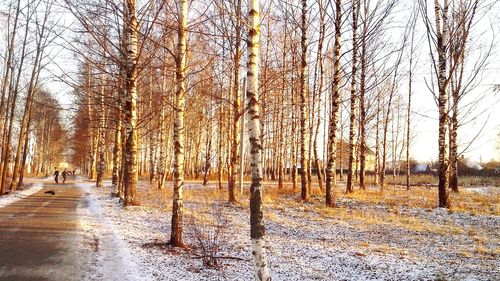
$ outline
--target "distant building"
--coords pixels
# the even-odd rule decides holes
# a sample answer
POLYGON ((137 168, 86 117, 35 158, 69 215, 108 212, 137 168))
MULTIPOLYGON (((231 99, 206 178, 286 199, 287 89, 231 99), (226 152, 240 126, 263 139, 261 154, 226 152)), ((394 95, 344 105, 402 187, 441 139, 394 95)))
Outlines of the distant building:
MULTIPOLYGON (((345 141, 340 141, 342 142, 337 142, 337 169, 342 169, 346 170, 349 165, 349 143, 345 141), (339 155, 338 151, 341 151, 341 155, 339 155)), ((366 147, 365 156, 365 167, 366 171, 375 171, 375 153, 368 147, 366 147)), ((359 147, 358 143, 354 147, 355 158, 357 155, 357 150, 359 147)))
POLYGON ((477 176, 483 168, 481 165, 474 161, 469 158, 465 158, 462 154, 462 157, 458 159, 457 163, 458 173, 459 176, 477 176))
POLYGON ((411 171, 414 174, 427 174, 432 173, 432 171, 429 164, 415 164, 411 171))
MULTIPOLYGON (((336 168, 338 170, 343 169, 345 172, 348 168, 349 162, 349 143, 345 141, 337 142, 336 168)), ((366 171, 375 171, 375 153, 368 147, 366 147, 365 156, 365 167, 366 171)), ((355 157, 357 157, 357 153, 358 145, 354 146, 355 157)), ((300 162, 297 162, 297 169, 300 173, 300 162)), ((286 169, 290 169, 292 165, 288 162, 286 169)), ((316 167, 312 167, 312 172, 316 174, 316 167)), ((326 161, 324 161, 322 165, 326 165, 326 161)), ((314 165, 314 161, 312 164, 314 165)), ((358 168, 359 171, 359 165, 358 168)))

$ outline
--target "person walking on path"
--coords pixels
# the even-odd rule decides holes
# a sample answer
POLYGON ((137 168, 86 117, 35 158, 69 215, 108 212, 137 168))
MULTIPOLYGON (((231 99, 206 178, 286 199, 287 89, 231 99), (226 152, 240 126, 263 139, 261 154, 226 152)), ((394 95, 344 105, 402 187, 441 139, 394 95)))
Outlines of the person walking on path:
POLYGON ((57 168, 58 167, 55 167, 55 171, 53 175, 54 177, 55 183, 59 184, 57 183, 59 183, 58 179, 59 181, 59 172, 57 168))
POLYGON ((65 183, 68 173, 68 172, 65 168, 64 170, 61 175, 62 175, 63 179, 63 183, 65 183))

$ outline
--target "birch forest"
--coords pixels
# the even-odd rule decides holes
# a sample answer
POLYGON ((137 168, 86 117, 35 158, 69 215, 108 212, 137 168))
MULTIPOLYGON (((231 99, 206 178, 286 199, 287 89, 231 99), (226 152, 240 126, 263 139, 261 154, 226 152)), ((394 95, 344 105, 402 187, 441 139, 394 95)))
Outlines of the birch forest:
POLYGON ((0 280, 499 280, 500 250, 500 62, 500 1, 492 0, 182 0, 2 0, 0 8, 0 280))

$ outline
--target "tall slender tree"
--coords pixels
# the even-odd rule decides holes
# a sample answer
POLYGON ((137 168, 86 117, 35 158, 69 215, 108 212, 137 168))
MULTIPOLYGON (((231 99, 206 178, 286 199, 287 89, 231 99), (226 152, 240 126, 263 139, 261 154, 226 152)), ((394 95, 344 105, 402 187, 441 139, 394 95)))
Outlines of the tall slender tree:
MULTIPOLYGON (((337 141, 337 133, 339 114, 339 110, 341 106, 340 95, 340 48, 342 16, 342 4, 341 0, 335 0, 335 38, 334 45, 333 68, 333 80, 331 92, 332 93, 331 104, 331 109, 329 121, 328 138, 328 157, 326 171, 326 206, 334 206, 334 192, 336 185, 336 175, 337 141)), ((342 153, 340 149, 340 154, 342 153)))
POLYGON ((135 0, 126 0, 125 15, 124 20, 126 25, 125 30, 126 36, 124 36, 126 51, 126 89, 124 103, 125 146, 124 157, 124 188, 125 192, 124 205, 136 205, 139 203, 137 197, 138 166, 137 151, 137 100, 138 96, 137 87, 138 57, 138 38, 139 28, 137 16, 137 4, 135 0))
POLYGON ((353 32, 352 37, 352 62, 351 81, 351 85, 350 92, 351 90, 350 105, 350 114, 349 137, 349 153, 348 176, 346 186, 346 192, 351 194, 354 190, 354 177, 356 172, 354 168, 355 160, 355 151, 357 146, 355 142, 355 132, 356 114, 357 108, 356 106, 358 98, 356 92, 356 83, 358 52, 358 21, 360 5, 360 0, 352 0, 352 23, 353 27, 352 32, 353 32))
POLYGON ((242 27, 241 12, 241 0, 237 0, 235 4, 236 6, 236 23, 235 36, 234 65, 233 90, 232 107, 233 118, 232 123, 231 146, 231 157, 230 161, 228 187, 229 203, 236 203, 235 191, 236 179, 238 174, 237 163, 239 159, 238 150, 239 135, 240 131, 239 126, 239 119, 242 114, 240 106, 240 76, 241 44, 240 40, 242 27))
POLYGON ((301 32, 301 53, 300 100, 300 159, 301 173, 300 171, 301 179, 301 198, 303 201, 307 201, 309 196, 308 181, 306 171, 307 173, 307 157, 306 159, 307 152, 306 145, 307 141, 306 118, 306 103, 308 82, 307 51, 307 0, 302 0, 301 32))
POLYGON ((187 0, 180 0, 177 50, 176 65, 176 89, 174 111, 174 134, 173 138, 175 155, 173 164, 174 174, 173 201, 171 227, 171 233, 170 242, 172 246, 179 247, 184 247, 183 236, 183 201, 184 171, 184 141, 185 127, 184 119, 185 101, 186 87, 185 83, 186 75, 187 30, 187 0))
POLYGON ((262 146, 260 117, 259 92, 259 53, 260 31, 260 0, 250 0, 248 3, 248 40, 247 85, 246 94, 248 102, 247 106, 249 118, 248 122, 251 160, 250 162, 252 179, 250 189, 250 229, 253 259, 255 268, 255 274, 256 280, 263 281, 271 280, 266 258, 264 237, 265 233, 265 228, 263 219, 262 186, 263 173, 262 168, 262 146))

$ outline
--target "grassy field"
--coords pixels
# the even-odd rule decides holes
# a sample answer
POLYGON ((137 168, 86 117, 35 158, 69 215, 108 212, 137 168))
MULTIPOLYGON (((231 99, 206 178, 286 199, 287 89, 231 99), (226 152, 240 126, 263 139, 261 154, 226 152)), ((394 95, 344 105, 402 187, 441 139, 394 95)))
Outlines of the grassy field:
MULTIPOLYGON (((309 202, 301 202, 299 190, 292 190, 290 184, 279 190, 275 182, 265 182, 264 187, 264 214, 267 246, 271 270, 276 280, 351 280, 354 275, 359 280, 375 279, 396 280, 499 280, 498 264, 500 252, 500 188, 487 184, 465 187, 461 185, 459 193, 450 193, 451 209, 437 208, 437 189, 432 182, 433 178, 415 177, 425 183, 407 190, 404 186, 388 184, 383 191, 371 186, 365 191, 356 190, 351 194, 345 194, 345 185, 341 181, 335 192, 336 208, 324 207, 324 193, 314 184, 309 202)), ((248 184, 236 205, 227 204, 226 184, 220 191, 216 183, 212 182, 206 187, 197 182, 186 182, 184 192, 185 227, 187 243, 197 243, 190 235, 193 225, 209 231, 221 215, 213 210, 221 210, 227 224, 220 235, 221 251, 226 255, 241 258, 242 261, 224 260, 222 270, 207 270, 187 252, 166 252, 153 248, 143 249, 143 243, 168 240, 170 229, 172 186, 168 181, 164 190, 159 190, 142 180, 138 192, 141 205, 122 214, 111 201, 108 207, 111 212, 116 212, 116 224, 129 234, 129 238, 136 251, 140 251, 145 263, 177 268, 175 273, 188 279, 205 279, 216 277, 222 280, 248 280, 252 278, 251 252, 248 238, 249 228, 248 184)), ((105 191, 98 200, 113 200, 105 191)), ((166 271, 158 271, 153 273, 161 277, 166 271)), ((472 183, 475 179, 461 179, 466 181, 472 183)))

